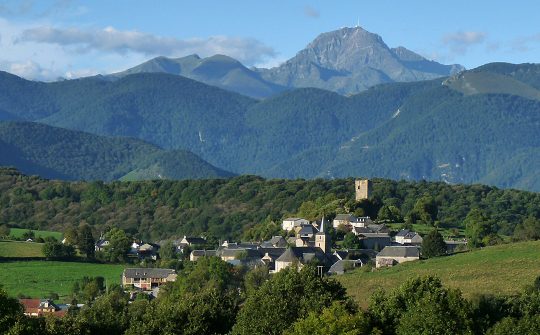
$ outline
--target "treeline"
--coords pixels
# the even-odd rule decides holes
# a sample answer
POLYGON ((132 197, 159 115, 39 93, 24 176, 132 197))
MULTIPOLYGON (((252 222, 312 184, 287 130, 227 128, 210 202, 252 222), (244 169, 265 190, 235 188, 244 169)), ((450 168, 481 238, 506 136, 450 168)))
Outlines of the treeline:
POLYGON ((450 185, 438 182, 416 182, 375 179, 372 199, 360 202, 354 202, 354 179, 268 180, 254 176, 243 176, 227 179, 169 181, 165 180, 133 182, 65 182, 45 180, 34 176, 25 176, 12 169, 0 169, 0 225, 23 228, 61 231, 87 223, 92 229, 95 238, 114 227, 122 229, 129 235, 151 241, 186 235, 202 235, 215 240, 265 239, 280 233, 281 220, 285 217, 300 215, 312 220, 323 216, 331 220, 336 213, 352 213, 369 216, 397 222, 421 223, 442 228, 465 228, 467 218, 482 218, 490 233, 511 236, 518 225, 521 236, 526 239, 531 226, 522 227, 526 220, 534 226, 540 218, 540 194, 480 185, 450 185))
POLYGON ((139 293, 133 302, 119 286, 105 288, 99 280, 87 278, 76 290, 77 295, 87 303, 80 309, 73 304, 63 318, 51 316, 37 318, 25 317, 20 304, 0 289, 0 304, 3 313, 0 322, 0 331, 4 334, 74 334, 78 335, 103 334, 113 335, 128 334, 232 334, 236 335, 279 334, 293 335, 314 334, 403 335, 434 334, 467 334, 476 335, 537 334, 540 330, 540 284, 539 280, 519 294, 512 296, 479 296, 469 300, 465 299, 459 290, 447 288, 436 277, 422 277, 410 279, 389 292, 378 291, 372 296, 367 310, 360 310, 339 283, 333 279, 319 276, 314 265, 307 265, 299 271, 292 266, 270 277, 264 266, 246 272, 214 257, 202 259, 181 271, 176 282, 163 286, 157 299, 150 299, 145 293, 139 293))

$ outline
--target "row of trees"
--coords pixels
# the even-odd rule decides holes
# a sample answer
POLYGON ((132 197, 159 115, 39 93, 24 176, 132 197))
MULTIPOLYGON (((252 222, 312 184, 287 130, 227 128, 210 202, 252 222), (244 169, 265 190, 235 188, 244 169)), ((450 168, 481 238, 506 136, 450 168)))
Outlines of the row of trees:
POLYGON ((0 289, 0 332, 7 334, 161 334, 271 334, 299 335, 304 334, 398 334, 402 335, 433 334, 488 334, 492 335, 513 334, 537 334, 540 329, 540 288, 537 283, 518 295, 507 297, 480 296, 470 300, 465 299, 459 290, 444 287, 437 277, 412 278, 390 292, 378 291, 372 296, 367 310, 361 310, 347 295, 344 288, 335 280, 318 276, 314 266, 306 266, 300 271, 290 268, 269 277, 265 268, 257 268, 248 272, 231 266, 217 258, 205 258, 181 271, 176 282, 165 286, 156 300, 147 300, 144 295, 130 303, 127 295, 117 286, 110 287, 106 293, 96 280, 88 279, 80 294, 89 294, 88 304, 81 309, 72 308, 65 317, 28 318, 23 316, 21 307, 15 299, 9 297, 0 289))

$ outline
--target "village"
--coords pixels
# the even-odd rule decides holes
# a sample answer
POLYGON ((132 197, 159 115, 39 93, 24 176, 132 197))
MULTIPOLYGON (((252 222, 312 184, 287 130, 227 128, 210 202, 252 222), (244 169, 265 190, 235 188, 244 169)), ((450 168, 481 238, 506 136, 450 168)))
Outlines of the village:
MULTIPOLYGON (((250 268, 265 267, 271 275, 291 266, 299 269, 308 264, 316 265, 319 276, 341 275, 352 269, 368 266, 372 271, 406 262, 415 261, 421 258, 423 237, 416 232, 406 229, 393 231, 383 223, 374 222, 369 216, 359 217, 349 214, 336 214, 332 221, 326 220, 323 216, 320 220, 310 221, 299 216, 282 219, 281 227, 284 233, 262 242, 238 242, 224 241, 216 248, 207 249, 208 242, 204 237, 188 236, 170 241, 174 247, 174 252, 182 256, 185 261, 196 262, 204 257, 217 257, 233 266, 250 268), (356 248, 334 248, 330 229, 344 231, 354 235, 356 248)), ((145 294, 151 297, 157 297, 161 286, 167 283, 176 281, 177 275, 175 269, 148 267, 128 267, 122 272, 121 283, 123 290, 135 297, 139 294, 145 294)), ((50 299, 20 299, 21 304, 25 307, 25 314, 29 316, 41 316, 47 314, 64 315, 70 304, 56 304, 50 299)), ((159 258, 161 245, 165 242, 156 243, 133 241, 127 254, 131 259, 155 261, 159 258)), ((355 180, 355 198, 357 202, 371 197, 372 185, 371 180, 355 180)), ((452 253, 458 248, 466 245, 466 240, 461 241, 446 241, 446 253, 452 253)), ((95 252, 102 252, 110 246, 110 241, 102 236, 95 243, 95 252)))

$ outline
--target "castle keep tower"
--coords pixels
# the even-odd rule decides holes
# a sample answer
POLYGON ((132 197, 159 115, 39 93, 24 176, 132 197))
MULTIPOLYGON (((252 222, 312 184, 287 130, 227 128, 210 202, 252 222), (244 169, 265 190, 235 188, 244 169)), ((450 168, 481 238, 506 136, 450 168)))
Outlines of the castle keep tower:
POLYGON ((367 199, 371 196, 372 190, 372 181, 367 179, 363 180, 358 179, 356 180, 355 181, 355 200, 358 201, 365 199, 367 199))

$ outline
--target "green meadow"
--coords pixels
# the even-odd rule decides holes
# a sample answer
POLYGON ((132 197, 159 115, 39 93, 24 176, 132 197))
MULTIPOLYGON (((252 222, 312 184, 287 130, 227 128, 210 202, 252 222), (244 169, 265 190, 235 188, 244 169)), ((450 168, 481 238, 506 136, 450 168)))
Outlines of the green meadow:
POLYGON ((0 263, 0 282, 5 290, 12 296, 17 296, 22 295, 37 298, 45 297, 52 292, 57 293, 60 297, 60 301, 67 301, 74 283, 86 276, 91 277, 101 276, 105 278, 107 285, 121 283, 121 274, 125 265, 52 261, 18 261, 10 262, 8 261, 0 263))
POLYGON ((44 257, 42 250, 44 244, 40 243, 29 242, 17 241, 4 241, 0 240, 0 257, 12 258, 15 257, 44 257))
POLYGON ((504 295, 517 293, 528 285, 532 285, 536 277, 540 276, 540 241, 532 241, 488 247, 478 250, 448 256, 425 260, 414 261, 397 265, 391 268, 368 271, 357 269, 342 276, 334 277, 347 288, 347 292, 364 308, 369 304, 369 297, 378 289, 391 290, 410 278, 418 276, 433 275, 437 276, 449 287, 460 289, 465 297, 470 298, 475 295, 486 294, 504 295))
MULTIPOLYGON (((59 232, 52 231, 32 230, 34 232, 35 238, 41 237, 44 238, 50 236, 54 237, 55 238, 59 241, 61 241, 63 237, 63 233, 59 232)), ((22 235, 30 229, 15 228, 11 228, 10 231, 10 236, 14 238, 22 238, 22 235)))

